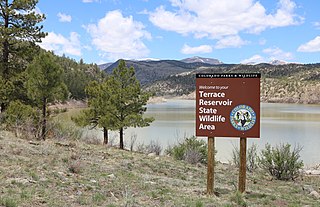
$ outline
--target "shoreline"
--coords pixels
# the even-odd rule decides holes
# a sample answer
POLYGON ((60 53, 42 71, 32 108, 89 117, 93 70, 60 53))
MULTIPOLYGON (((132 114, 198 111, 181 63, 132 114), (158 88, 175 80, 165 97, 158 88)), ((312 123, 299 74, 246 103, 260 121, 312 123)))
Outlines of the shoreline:
MULTIPOLYGON (((148 102, 148 104, 151 104, 164 103, 171 100, 196 100, 196 98, 189 94, 190 95, 174 96, 161 96, 151 97, 148 102)), ((289 104, 304 105, 308 105, 312 106, 313 105, 317 106, 320 105, 320 103, 313 103, 297 102, 285 101, 281 99, 274 100, 276 99, 269 100, 265 100, 261 99, 260 103, 263 104, 269 103, 270 104, 289 104)))
MULTIPOLYGON (((63 103, 56 103, 48 106, 49 109, 64 109, 83 108, 87 108, 87 102, 82 100, 73 100, 73 99, 67 101, 63 103)), ((147 104, 154 104, 165 103, 171 100, 196 100, 194 96, 190 94, 189 95, 175 96, 156 96, 152 97, 148 100, 147 104)), ((263 104, 268 103, 273 104, 287 104, 306 105, 313 105, 317 106, 320 105, 320 103, 311 103, 295 102, 277 101, 273 100, 265 101, 261 100, 260 103, 263 104)))

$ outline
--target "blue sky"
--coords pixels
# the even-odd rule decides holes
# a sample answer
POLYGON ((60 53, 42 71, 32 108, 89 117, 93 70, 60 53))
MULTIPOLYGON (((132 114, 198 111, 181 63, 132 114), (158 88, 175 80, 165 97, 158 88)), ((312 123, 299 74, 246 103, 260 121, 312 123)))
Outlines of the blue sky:
POLYGON ((320 63, 320 0, 314 0, 174 0, 40 0, 37 6, 37 11, 46 15, 46 19, 43 23, 45 31, 49 34, 39 46, 52 51, 59 55, 63 54, 77 60, 83 58, 86 63, 100 63, 112 62, 120 58, 129 59, 143 59, 147 58, 160 59, 181 59, 193 56, 216 58, 225 63, 269 62, 273 60, 283 60, 287 62, 310 63, 320 63))

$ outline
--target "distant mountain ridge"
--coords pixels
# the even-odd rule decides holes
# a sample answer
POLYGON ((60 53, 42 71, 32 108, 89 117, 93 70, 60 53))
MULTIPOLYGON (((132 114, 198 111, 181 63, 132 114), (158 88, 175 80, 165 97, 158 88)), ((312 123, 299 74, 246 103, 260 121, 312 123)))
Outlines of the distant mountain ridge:
POLYGON ((104 70, 108 67, 113 64, 111 61, 110 63, 106 63, 98 65, 98 67, 102 70, 104 70))
MULTIPOLYGON (((127 66, 129 67, 133 66, 136 72, 136 76, 143 86, 144 85, 148 84, 167 77, 173 75, 175 75, 183 73, 187 73, 199 68, 206 67, 211 67, 217 64, 212 64, 213 62, 217 63, 221 63, 219 60, 215 59, 206 58, 202 58, 198 57, 198 58, 192 60, 190 59, 185 61, 171 60, 130 60, 125 60, 127 66), (207 62, 212 62, 210 63, 207 62)), ((111 73, 114 68, 118 66, 119 60, 114 63, 100 65, 99 67, 107 73, 111 73)))
MULTIPOLYGON (((139 65, 145 65, 145 63, 151 63, 150 66, 154 65, 158 65, 162 63, 169 62, 176 62, 176 64, 173 65, 176 65, 178 61, 179 62, 190 64, 195 64, 193 65, 187 65, 183 66, 183 64, 179 64, 182 68, 186 67, 186 69, 194 68, 196 66, 200 66, 198 67, 204 66, 215 65, 219 65, 226 64, 218 59, 202 57, 198 56, 193 56, 195 57, 191 57, 180 60, 163 60, 154 58, 150 58, 134 60, 125 60, 129 66, 134 65, 139 67, 139 65), (157 62, 159 63, 154 63, 157 62)), ((292 64, 292 63, 281 60, 272 60, 272 61, 264 63, 254 62, 250 62, 243 64, 246 65, 253 65, 264 64, 277 65, 281 65, 292 64)), ((117 64, 119 60, 115 62, 106 63, 98 65, 98 67, 102 70, 106 70, 104 71, 109 72, 111 66, 112 70, 117 64)), ((298 63, 293 63, 296 64, 300 64, 298 63)), ((188 71, 183 71, 186 72, 188 71)))
MULTIPOLYGON (((305 64, 289 63, 279 60, 275 60, 268 63, 250 64, 224 64, 220 61, 216 59, 199 57, 195 57, 188 58, 181 60, 152 60, 148 59, 142 60, 125 60, 128 67, 134 66, 136 72, 136 76, 146 91, 151 91, 157 96, 167 96, 171 97, 182 96, 194 98, 195 84, 195 73, 247 73, 258 72, 262 74, 261 83, 261 102, 305 103, 320 104, 320 63, 316 64, 305 64)), ((99 66, 107 73, 111 73, 114 68, 118 66, 119 60, 116 62, 99 66)))

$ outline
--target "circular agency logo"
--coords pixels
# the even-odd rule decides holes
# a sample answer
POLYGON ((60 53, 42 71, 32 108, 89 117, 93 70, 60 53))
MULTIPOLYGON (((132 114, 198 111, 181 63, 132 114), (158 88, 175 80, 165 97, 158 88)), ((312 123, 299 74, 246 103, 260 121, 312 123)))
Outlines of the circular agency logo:
POLYGON ((254 111, 250 106, 246 105, 238 105, 231 111, 230 115, 230 119, 232 126, 236 129, 240 131, 246 131, 252 128, 254 125, 256 121, 256 115, 254 111))

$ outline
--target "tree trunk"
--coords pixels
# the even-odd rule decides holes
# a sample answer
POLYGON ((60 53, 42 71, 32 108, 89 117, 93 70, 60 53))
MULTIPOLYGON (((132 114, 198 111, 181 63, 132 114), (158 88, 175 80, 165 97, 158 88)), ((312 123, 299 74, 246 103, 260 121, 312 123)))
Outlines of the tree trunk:
POLYGON ((6 82, 8 80, 9 76, 9 64, 8 66, 9 60, 9 45, 8 36, 7 31, 9 27, 9 15, 8 10, 6 10, 9 7, 8 2, 7 0, 3 13, 4 25, 4 34, 1 34, 5 37, 4 38, 2 42, 2 63, 3 69, 2 74, 6 82))
POLYGON ((43 117, 42 124, 41 139, 45 140, 46 136, 45 138, 46 134, 46 124, 47 120, 46 117, 47 119, 46 114, 47 112, 46 111, 47 99, 45 98, 43 98, 42 113, 42 119, 43 117))
POLYGON ((5 104, 6 103, 1 103, 0 106, 0 113, 4 112, 6 107, 5 104))
MULTIPOLYGON (((9 16, 8 9, 7 9, 9 6, 8 0, 6 0, 4 9, 2 11, 3 15, 4 25, 3 33, 0 35, 4 37, 2 41, 2 57, 0 65, 0 76, 1 74, 4 79, 6 85, 10 76, 9 75, 9 44, 7 31, 9 27, 9 16)), ((1 108, 0 112, 4 112, 7 106, 5 103, 1 103, 1 108)))
POLYGON ((9 64, 8 66, 9 60, 9 44, 7 40, 4 40, 2 46, 3 46, 3 50, 2 51, 3 55, 2 59, 3 69, 2 73, 5 81, 9 81, 8 80, 10 76, 9 75, 9 64))
POLYGON ((123 135, 123 129, 121 126, 120 131, 120 149, 124 149, 123 135))
POLYGON ((104 139, 104 144, 107 145, 108 143, 108 129, 105 127, 103 127, 104 139))

